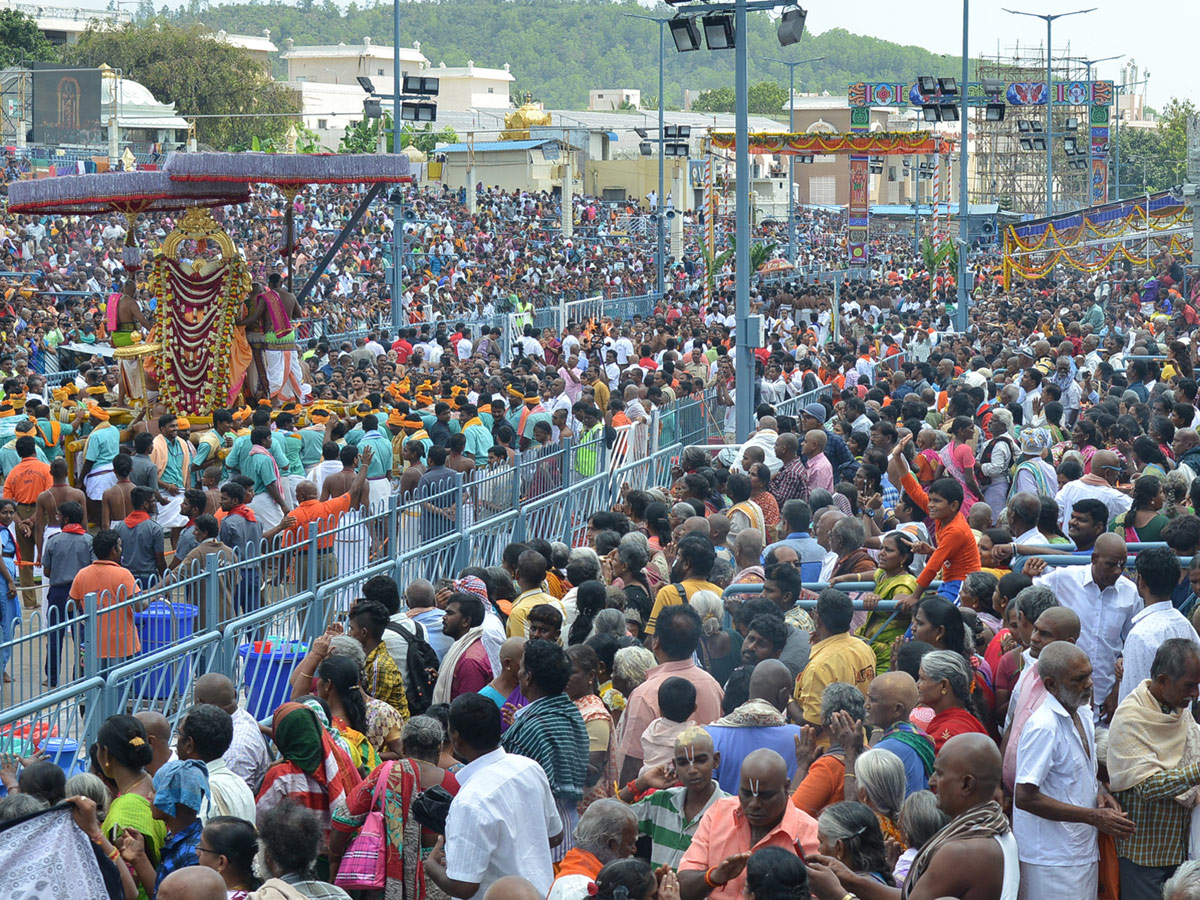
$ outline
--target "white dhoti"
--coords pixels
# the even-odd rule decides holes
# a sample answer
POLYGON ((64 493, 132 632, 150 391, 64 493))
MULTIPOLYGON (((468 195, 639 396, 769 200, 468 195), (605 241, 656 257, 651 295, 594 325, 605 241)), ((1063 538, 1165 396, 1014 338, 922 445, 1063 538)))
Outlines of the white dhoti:
MULTIPOLYGON (((362 517, 358 509, 351 509, 342 516, 334 536, 333 548, 337 563, 339 580, 355 572, 364 570, 369 562, 370 539, 367 528, 361 521, 362 517)), ((336 593, 335 603, 337 612, 346 612, 349 608, 360 596, 363 579, 359 578, 339 588, 336 593)))
POLYGON ((256 494, 249 505, 253 511, 264 532, 273 528, 281 522, 283 517, 283 511, 273 498, 265 492, 256 494))
POLYGON ((1069 898, 1093 898, 1097 896, 1098 886, 1098 862, 1075 866, 1045 866, 1022 862, 1020 868, 1019 900, 1065 900, 1069 898))
POLYGON ((294 349, 281 350, 265 349, 262 354, 269 384, 270 398, 301 401, 311 389, 303 383, 303 370, 301 366, 299 351, 294 349))
POLYGON ((288 475, 280 477, 280 482, 281 490, 290 507, 296 506, 296 489, 299 484, 305 480, 305 476, 301 475, 288 475))
POLYGON ((385 509, 392 491, 390 480, 384 475, 368 479, 369 497, 368 509, 373 514, 385 509))
POLYGON ((110 463, 101 466, 95 467, 89 472, 85 480, 85 492, 88 499, 98 501, 102 499, 104 491, 116 484, 117 479, 113 471, 113 467, 110 463))
POLYGON ((182 491, 176 494, 166 494, 167 502, 159 505, 155 519, 158 524, 165 529, 181 527, 187 524, 188 519, 180 511, 184 495, 182 491))

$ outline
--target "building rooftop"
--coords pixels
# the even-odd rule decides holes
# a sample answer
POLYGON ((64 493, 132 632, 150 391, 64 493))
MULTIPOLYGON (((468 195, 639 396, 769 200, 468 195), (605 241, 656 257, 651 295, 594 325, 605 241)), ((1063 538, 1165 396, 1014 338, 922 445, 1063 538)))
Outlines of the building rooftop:
MULTIPOLYGON (((377 45, 368 37, 360 44, 313 45, 295 46, 290 39, 285 41, 285 52, 281 55, 285 59, 340 58, 351 58, 366 57, 389 60, 394 58, 393 47, 386 45, 377 45)), ((427 64, 429 60, 421 53, 419 41, 411 48, 399 47, 401 61, 415 61, 427 64)))
MULTIPOLYGON (((476 141, 474 145, 475 152, 479 152, 532 149, 549 144, 559 145, 561 142, 556 139, 548 138, 539 138, 539 139, 504 141, 476 141)), ((436 153, 466 153, 469 149, 467 143, 456 143, 437 148, 436 153)))
POLYGON ((496 68, 484 67, 475 65, 473 60, 469 60, 466 67, 447 67, 444 62, 423 72, 425 76, 451 79, 460 78, 485 78, 515 82, 515 77, 511 75, 509 64, 505 64, 502 68, 496 68))
POLYGON ((259 36, 249 35, 229 34, 223 31, 219 31, 215 34, 218 40, 239 48, 255 52, 275 53, 279 48, 273 43, 270 37, 269 29, 259 36))

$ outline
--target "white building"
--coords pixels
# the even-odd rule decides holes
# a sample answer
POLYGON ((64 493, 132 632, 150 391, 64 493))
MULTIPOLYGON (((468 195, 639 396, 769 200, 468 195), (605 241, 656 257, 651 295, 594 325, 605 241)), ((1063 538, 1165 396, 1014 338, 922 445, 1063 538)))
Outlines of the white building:
POLYGON ((159 102, 144 85, 128 79, 116 78, 116 103, 114 111, 112 81, 106 78, 101 91, 101 120, 106 129, 115 111, 120 147, 131 145, 136 152, 150 144, 162 144, 164 150, 177 148, 186 141, 188 122, 177 114, 175 104, 159 102))
POLYGON ((92 22, 119 26, 132 21, 132 14, 118 9, 107 10, 52 6, 13 0, 0 0, 0 8, 22 12, 34 18, 38 27, 49 43, 56 45, 73 44, 92 22))
MULTIPOLYGON (((283 58, 288 63, 287 81, 301 83, 312 82, 329 85, 349 85, 359 90, 357 78, 363 76, 370 78, 378 94, 393 93, 394 58, 393 47, 374 44, 371 38, 365 37, 362 44, 349 44, 296 46, 290 38, 285 40, 283 58)), ((420 42, 414 42, 412 48, 400 47, 400 76, 416 75, 430 64, 428 59, 420 52, 420 42)))
POLYGON ((588 111, 613 111, 623 108, 640 108, 641 102, 641 91, 636 89, 610 89, 590 90, 588 111))
POLYGON ((278 52, 278 47, 272 42, 270 29, 264 29, 261 36, 249 35, 229 34, 222 30, 216 33, 216 40, 244 50, 261 63, 269 73, 271 68, 273 55, 278 52))
POLYGON ((501 109, 506 110, 511 109, 510 96, 511 85, 516 81, 507 62, 499 69, 476 66, 473 60, 469 60, 466 67, 447 67, 444 63, 421 74, 439 78, 439 93, 437 99, 439 110, 501 109))

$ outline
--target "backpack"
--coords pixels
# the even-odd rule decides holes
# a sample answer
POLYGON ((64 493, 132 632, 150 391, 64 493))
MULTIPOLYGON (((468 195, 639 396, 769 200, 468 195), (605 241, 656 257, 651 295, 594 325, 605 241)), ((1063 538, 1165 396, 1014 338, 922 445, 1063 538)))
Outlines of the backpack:
POLYGON ((439 662, 436 653, 426 639, 424 630, 420 623, 413 621, 416 631, 411 633, 404 630, 396 623, 388 622, 387 629, 399 634, 405 639, 407 647, 403 670, 406 695, 410 716, 425 714, 432 702, 432 693, 437 680, 439 662))

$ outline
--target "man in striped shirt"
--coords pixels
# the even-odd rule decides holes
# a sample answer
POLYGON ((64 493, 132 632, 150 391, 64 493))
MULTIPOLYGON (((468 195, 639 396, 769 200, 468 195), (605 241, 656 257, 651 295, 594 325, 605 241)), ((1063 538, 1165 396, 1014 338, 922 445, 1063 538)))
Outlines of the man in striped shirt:
POLYGON ((651 789, 657 790, 633 804, 632 808, 638 819, 638 833, 651 837, 651 862, 654 867, 667 866, 676 868, 690 844, 703 815, 716 801, 728 796, 711 776, 720 759, 708 732, 699 727, 691 727, 680 733, 675 742, 673 764, 664 764, 644 769, 632 783, 621 788, 618 797, 628 800, 651 789), (680 786, 669 787, 678 781, 680 786))

